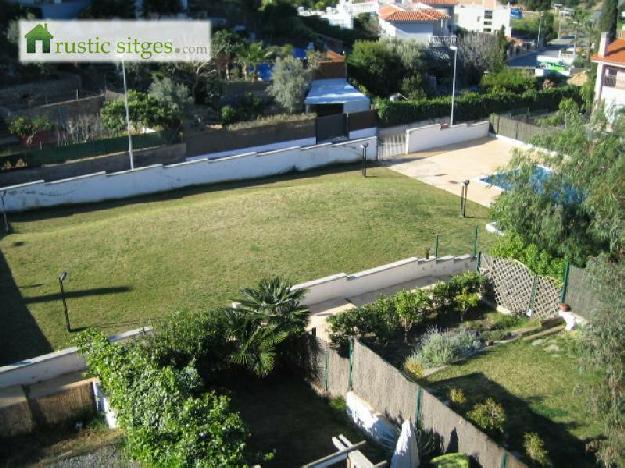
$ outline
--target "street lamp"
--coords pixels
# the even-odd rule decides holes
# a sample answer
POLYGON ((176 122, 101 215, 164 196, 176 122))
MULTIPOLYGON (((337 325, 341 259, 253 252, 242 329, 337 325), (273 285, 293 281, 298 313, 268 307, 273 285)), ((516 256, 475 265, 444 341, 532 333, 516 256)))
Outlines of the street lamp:
POLYGON ((361 171, 363 176, 366 177, 367 165, 367 151, 368 143, 365 143, 360 146, 363 151, 362 154, 362 171, 361 171))
POLYGON ((62 303, 63 303, 65 319, 67 331, 70 332, 72 331, 70 322, 69 317, 64 288, 64 282, 68 277, 68 272, 63 272, 58 275, 59 284, 61 295, 62 303))
POLYGON ((450 50, 454 51, 454 58, 453 75, 452 90, 451 109, 450 124, 450 128, 454 123, 454 116, 455 94, 456 80, 457 60, 458 46, 450 46, 450 50))
POLYGON ((468 188, 470 181, 468 180, 464 180, 462 184, 461 193, 460 210, 460 214, 462 218, 466 217, 466 206, 467 202, 468 188))
POLYGON ((128 148, 130 164, 130 169, 134 171, 134 164, 133 149, 131 132, 131 128, 129 116, 129 110, 126 79, 125 65, 123 60, 121 61, 122 67, 123 81, 125 110, 127 123, 128 141, 128 148))

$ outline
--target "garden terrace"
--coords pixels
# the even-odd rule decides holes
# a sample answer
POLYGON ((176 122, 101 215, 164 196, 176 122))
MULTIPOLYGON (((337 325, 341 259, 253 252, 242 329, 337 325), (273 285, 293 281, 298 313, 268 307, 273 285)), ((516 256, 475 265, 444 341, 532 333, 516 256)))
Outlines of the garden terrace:
MULTIPOLYGON (((344 166, 258 181, 222 184, 82 207, 63 207, 9 216, 14 231, 0 239, 0 301, 5 319, 0 336, 3 345, 0 362, 8 363, 68 345, 74 333, 66 332, 57 278, 61 271, 69 271, 66 289, 72 328, 97 327, 109 334, 143 325, 158 325, 158 321, 177 309, 199 310, 222 305, 236 296, 239 288, 262 277, 279 274, 298 282, 343 271, 359 271, 410 256, 423 256, 428 247, 433 254, 435 235, 441 234, 439 255, 472 253, 474 225, 486 222, 488 210, 470 202, 468 211, 473 218, 458 218, 458 197, 382 168, 372 168, 364 179, 356 166, 344 166)), ((486 248, 493 239, 481 231, 480 246, 486 248)))

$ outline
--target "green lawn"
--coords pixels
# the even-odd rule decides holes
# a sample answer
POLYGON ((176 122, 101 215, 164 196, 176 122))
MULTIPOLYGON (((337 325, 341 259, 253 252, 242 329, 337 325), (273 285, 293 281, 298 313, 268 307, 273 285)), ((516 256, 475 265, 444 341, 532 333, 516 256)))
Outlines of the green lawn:
POLYGON ((56 275, 68 270, 67 294, 73 328, 95 326, 111 333, 154 322, 178 308, 196 309, 228 304, 241 287, 255 284, 262 277, 279 274, 298 282, 340 272, 354 272, 414 255, 422 256, 428 247, 433 251, 435 234, 441 233, 440 255, 468 253, 472 250, 473 226, 480 224, 481 248, 492 240, 483 229, 489 210, 469 202, 467 219, 458 218, 459 197, 382 168, 373 168, 365 180, 353 165, 259 181, 208 186, 135 199, 80 207, 60 208, 9 216, 15 233, 0 239, 0 312, 3 324, 0 328, 0 363, 6 363, 68 345, 73 337, 65 328, 56 275))
POLYGON ((575 466, 595 466, 590 456, 585 456, 584 447, 587 439, 599 436, 602 431, 596 420, 589 414, 585 390, 592 377, 579 372, 578 360, 574 350, 573 338, 562 334, 530 342, 520 341, 494 347, 483 354, 459 364, 450 366, 428 377, 424 383, 444 399, 448 398, 449 389, 454 387, 463 389, 469 401, 461 411, 465 411, 476 402, 492 397, 504 406, 507 418, 505 442, 514 450, 523 451, 522 444, 524 432, 537 432, 543 439, 555 466, 572 466, 572 459, 575 466))

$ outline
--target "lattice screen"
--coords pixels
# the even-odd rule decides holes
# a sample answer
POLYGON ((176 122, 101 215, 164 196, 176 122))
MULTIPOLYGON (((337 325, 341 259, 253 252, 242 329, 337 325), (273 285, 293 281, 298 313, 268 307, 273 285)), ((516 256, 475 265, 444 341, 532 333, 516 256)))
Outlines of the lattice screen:
POLYGON ((531 308, 535 317, 543 319, 552 317, 556 315, 560 301, 560 288, 553 279, 537 276, 524 265, 516 260, 504 259, 485 255, 481 256, 480 272, 487 279, 488 287, 487 293, 496 304, 505 307, 513 313, 524 314, 531 308))

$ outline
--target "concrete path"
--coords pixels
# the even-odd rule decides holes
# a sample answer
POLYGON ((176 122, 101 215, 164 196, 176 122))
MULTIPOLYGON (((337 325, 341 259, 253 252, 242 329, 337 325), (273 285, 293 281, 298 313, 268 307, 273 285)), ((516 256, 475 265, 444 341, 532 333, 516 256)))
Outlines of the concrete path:
POLYGON ((450 146, 426 152, 413 153, 396 159, 391 159, 383 161, 390 169, 442 189, 459 196, 463 180, 469 180, 468 199, 487 207, 494 201, 501 192, 499 188, 487 185, 479 181, 479 178, 493 173, 505 166, 510 160, 514 149, 523 146, 511 140, 488 138, 476 140, 459 145, 450 146))
POLYGON ((307 329, 316 328, 316 336, 329 342, 329 328, 327 324, 327 318, 353 308, 374 302, 379 297, 383 295, 390 295, 401 290, 412 290, 427 287, 442 281, 447 281, 450 277, 446 275, 444 276, 430 276, 407 282, 401 283, 385 288, 366 293, 361 295, 331 300, 315 304, 309 306, 310 312, 310 321, 307 329))

